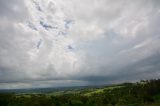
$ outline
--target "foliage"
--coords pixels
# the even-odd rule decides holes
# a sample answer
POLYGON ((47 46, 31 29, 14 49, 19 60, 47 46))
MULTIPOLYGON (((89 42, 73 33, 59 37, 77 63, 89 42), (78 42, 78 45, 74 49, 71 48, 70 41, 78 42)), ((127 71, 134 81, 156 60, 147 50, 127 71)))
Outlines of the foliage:
POLYGON ((126 83, 114 86, 93 89, 85 89, 77 91, 73 90, 74 93, 65 93, 61 95, 57 95, 39 94, 23 94, 5 93, 1 93, 0 96, 0 106, 160 106, 160 79, 157 80, 143 81, 136 83, 126 83))

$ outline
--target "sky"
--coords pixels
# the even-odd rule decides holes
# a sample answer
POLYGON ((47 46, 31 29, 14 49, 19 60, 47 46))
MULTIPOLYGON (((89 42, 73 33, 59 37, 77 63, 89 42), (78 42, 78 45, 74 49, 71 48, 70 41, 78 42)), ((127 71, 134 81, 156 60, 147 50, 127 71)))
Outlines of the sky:
POLYGON ((160 0, 0 0, 0 89, 34 88, 73 86, 97 85, 106 84, 111 84, 131 81, 131 82, 143 79, 147 79, 160 78, 160 0))

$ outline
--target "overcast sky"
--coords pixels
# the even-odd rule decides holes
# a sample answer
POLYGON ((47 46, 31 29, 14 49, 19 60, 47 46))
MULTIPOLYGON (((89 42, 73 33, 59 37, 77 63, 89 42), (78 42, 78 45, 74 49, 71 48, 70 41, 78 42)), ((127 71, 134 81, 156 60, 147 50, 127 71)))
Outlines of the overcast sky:
POLYGON ((137 81, 143 79, 160 78, 160 0, 0 0, 0 89, 28 88, 43 87, 75 86, 101 84, 107 84, 124 82, 129 81, 137 81))

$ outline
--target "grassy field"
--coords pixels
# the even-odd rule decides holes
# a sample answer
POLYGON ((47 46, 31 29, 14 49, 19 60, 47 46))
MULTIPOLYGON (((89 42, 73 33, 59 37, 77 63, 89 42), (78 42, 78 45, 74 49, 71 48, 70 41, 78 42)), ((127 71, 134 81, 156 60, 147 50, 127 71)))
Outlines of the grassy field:
POLYGON ((89 91, 83 94, 85 96, 92 96, 94 94, 102 93, 106 90, 112 90, 118 88, 125 87, 123 86, 111 86, 102 88, 94 89, 91 91, 89 91))

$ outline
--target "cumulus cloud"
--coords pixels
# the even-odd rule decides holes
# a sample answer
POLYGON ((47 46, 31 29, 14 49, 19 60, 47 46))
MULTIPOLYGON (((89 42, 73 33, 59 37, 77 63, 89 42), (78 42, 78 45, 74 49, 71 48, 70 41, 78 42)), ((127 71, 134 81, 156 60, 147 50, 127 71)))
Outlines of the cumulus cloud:
POLYGON ((160 24, 159 20, 160 16, 160 4, 159 0, 150 1, 152 0, 136 0, 132 1, 122 0, 121 1, 117 0, 114 1, 110 0, 70 0, 66 1, 62 0, 23 0, 25 1, 17 0, 1 0, 0 3, 0 88, 21 88, 44 87, 67 86, 83 85, 100 84, 115 83, 127 81, 133 81, 141 79, 159 78, 160 60, 159 56, 160 54, 160 30, 159 32, 160 24))

